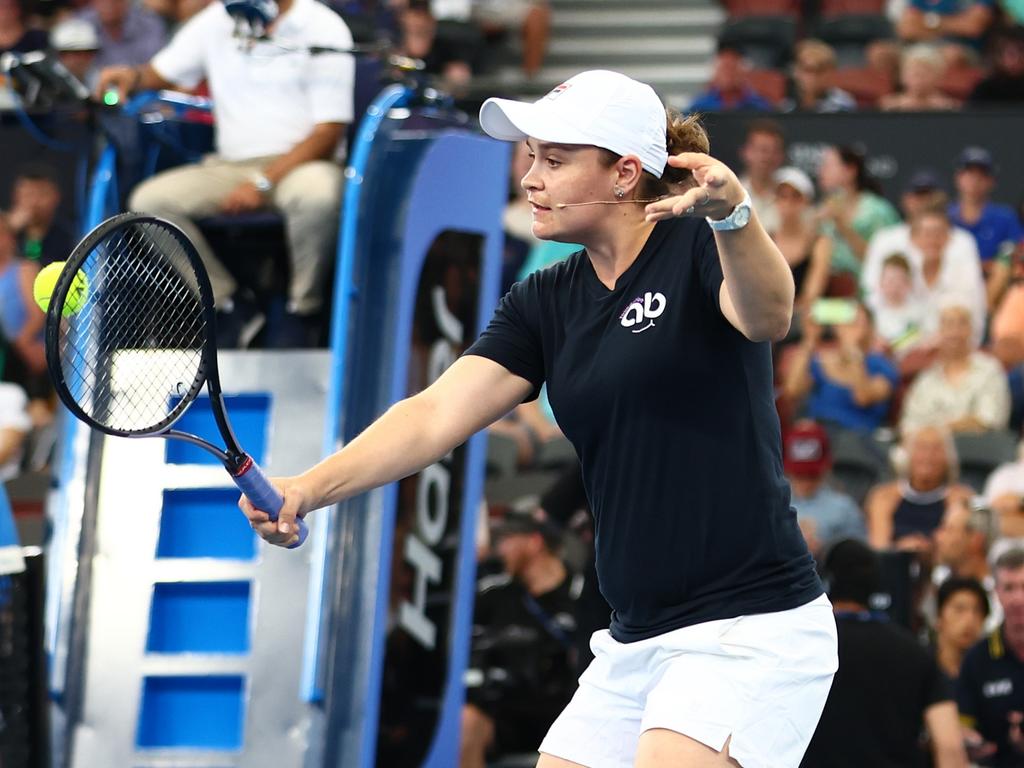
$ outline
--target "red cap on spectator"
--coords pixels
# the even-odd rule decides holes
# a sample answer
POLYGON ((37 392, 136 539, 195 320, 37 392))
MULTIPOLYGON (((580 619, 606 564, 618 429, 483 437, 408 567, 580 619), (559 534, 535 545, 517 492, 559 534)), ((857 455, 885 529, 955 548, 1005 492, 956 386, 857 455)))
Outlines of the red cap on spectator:
POLYGON ((784 438, 784 469, 789 476, 816 477, 825 474, 831 466, 831 459, 829 441, 826 431, 818 424, 809 420, 803 420, 796 423, 784 438))

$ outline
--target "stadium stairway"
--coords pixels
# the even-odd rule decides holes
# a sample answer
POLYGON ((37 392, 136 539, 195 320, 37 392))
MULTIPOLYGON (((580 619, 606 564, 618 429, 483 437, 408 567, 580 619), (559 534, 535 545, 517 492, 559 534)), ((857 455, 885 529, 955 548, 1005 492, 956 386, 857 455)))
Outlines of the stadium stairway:
POLYGON ((627 4, 617 0, 552 0, 553 26, 548 55, 543 68, 536 78, 527 80, 517 65, 518 41, 508 42, 515 52, 495 73, 474 78, 474 90, 482 93, 499 91, 522 96, 538 96, 582 69, 603 68, 616 70, 653 85, 667 104, 677 108, 687 105, 695 94, 703 88, 709 76, 718 32, 726 15, 716 0, 630 0, 627 4))

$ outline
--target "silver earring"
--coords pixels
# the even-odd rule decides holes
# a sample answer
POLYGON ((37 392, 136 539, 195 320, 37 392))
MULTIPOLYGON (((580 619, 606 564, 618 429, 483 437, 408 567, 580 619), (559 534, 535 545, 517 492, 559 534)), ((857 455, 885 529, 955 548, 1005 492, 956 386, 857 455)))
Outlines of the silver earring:
POLYGON ((624 197, 625 190, 620 187, 616 186, 617 187, 613 187, 613 192, 616 197, 620 199, 624 197))

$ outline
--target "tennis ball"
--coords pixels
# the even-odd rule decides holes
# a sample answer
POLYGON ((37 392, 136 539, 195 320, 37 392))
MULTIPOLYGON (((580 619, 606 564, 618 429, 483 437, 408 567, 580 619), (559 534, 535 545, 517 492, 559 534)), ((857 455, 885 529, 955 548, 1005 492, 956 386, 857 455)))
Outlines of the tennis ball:
MULTIPOLYGON (((41 270, 34 281, 33 292, 36 303, 45 313, 48 309, 51 297, 57 281, 60 276, 65 265, 64 261, 52 263, 41 270)), ((62 311, 63 316, 68 317, 80 311, 84 305, 88 294, 88 281, 85 275, 80 270, 72 282, 67 294, 62 311)))

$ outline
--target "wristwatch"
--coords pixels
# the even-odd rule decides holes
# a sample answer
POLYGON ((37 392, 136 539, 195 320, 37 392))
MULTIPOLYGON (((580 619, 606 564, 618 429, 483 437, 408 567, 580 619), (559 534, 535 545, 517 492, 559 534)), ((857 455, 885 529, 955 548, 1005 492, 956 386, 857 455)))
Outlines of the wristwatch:
POLYGON ((250 176, 250 180, 257 190, 263 194, 267 194, 272 190, 274 185, 267 176, 262 173, 258 172, 250 176))
POLYGON ((733 210, 728 216, 722 219, 718 220, 706 217, 709 226, 715 231, 732 231, 741 229, 749 223, 751 217, 752 207, 752 203, 749 192, 745 192, 744 198, 733 210))

